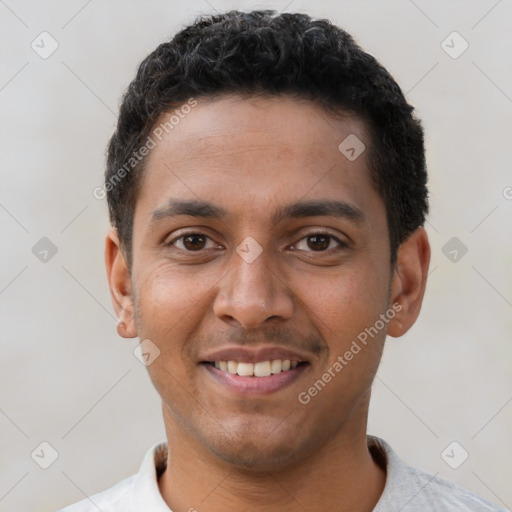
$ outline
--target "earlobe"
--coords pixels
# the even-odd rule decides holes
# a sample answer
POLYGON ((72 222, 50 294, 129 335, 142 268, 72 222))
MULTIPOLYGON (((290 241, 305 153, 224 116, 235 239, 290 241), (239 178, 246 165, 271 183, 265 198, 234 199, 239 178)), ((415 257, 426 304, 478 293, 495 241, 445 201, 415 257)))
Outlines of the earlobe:
POLYGON ((105 261, 110 292, 112 301, 116 315, 119 320, 117 331, 120 336, 126 338, 132 338, 137 336, 134 314, 134 307, 130 274, 116 229, 111 229, 108 233, 106 238, 105 253, 105 261))
POLYGON ((398 312, 388 325, 388 335, 395 337, 403 336, 412 326, 420 313, 426 286, 431 253, 427 233, 423 227, 419 227, 399 246, 391 288, 391 306, 396 305, 394 309, 398 312))

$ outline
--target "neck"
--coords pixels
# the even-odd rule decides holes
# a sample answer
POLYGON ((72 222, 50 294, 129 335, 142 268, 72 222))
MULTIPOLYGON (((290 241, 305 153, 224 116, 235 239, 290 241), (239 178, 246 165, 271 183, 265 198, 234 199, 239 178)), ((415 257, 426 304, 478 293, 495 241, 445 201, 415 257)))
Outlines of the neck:
MULTIPOLYGON (((363 512, 373 510, 384 488, 386 474, 373 460, 368 450, 365 429, 355 429, 348 425, 332 439, 310 455, 279 469, 260 471, 237 467, 221 460, 184 432, 167 417, 168 457, 166 470, 159 480, 160 493, 173 512, 197 511, 222 512, 226 510, 244 510, 274 512, 285 510, 292 512, 336 510, 357 510, 363 512)), ((361 412, 366 419, 366 411, 361 412)))

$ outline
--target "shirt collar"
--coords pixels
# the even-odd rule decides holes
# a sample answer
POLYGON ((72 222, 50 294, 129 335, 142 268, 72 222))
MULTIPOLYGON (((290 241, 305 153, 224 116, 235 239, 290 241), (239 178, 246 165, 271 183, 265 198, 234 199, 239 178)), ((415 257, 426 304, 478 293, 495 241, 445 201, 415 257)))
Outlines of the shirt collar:
POLYGON ((139 512, 143 510, 147 510, 153 512, 172 512, 161 496, 158 484, 158 478, 165 468, 167 461, 167 446, 165 442, 154 445, 148 452, 142 463, 140 470, 136 476, 132 489, 132 495, 130 500, 131 508, 131 512, 139 512))
MULTIPOLYGON (((134 480, 130 502, 131 506, 131 512, 139 512, 143 510, 151 510, 151 512, 172 512, 161 496, 158 484, 158 478, 164 472, 167 462, 167 445, 164 441, 154 445, 145 456, 140 469, 134 480)), ((406 467, 386 442, 378 437, 367 436, 369 449, 376 463, 385 469, 387 474, 385 487, 374 511, 387 510, 393 503, 392 489, 395 483, 399 481, 406 467)))

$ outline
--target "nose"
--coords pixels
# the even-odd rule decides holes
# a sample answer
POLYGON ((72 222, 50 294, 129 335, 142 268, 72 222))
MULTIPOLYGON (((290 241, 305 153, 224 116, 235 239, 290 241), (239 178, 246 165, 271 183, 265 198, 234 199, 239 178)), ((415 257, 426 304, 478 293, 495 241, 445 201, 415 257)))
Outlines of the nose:
POLYGON ((243 260, 236 252, 233 256, 232 268, 219 284, 219 289, 214 304, 214 312, 217 317, 226 322, 249 329, 258 328, 269 322, 289 319, 293 313, 294 304, 291 291, 285 282, 284 276, 280 275, 277 268, 272 268, 269 259, 264 251, 257 259, 249 263, 243 260))

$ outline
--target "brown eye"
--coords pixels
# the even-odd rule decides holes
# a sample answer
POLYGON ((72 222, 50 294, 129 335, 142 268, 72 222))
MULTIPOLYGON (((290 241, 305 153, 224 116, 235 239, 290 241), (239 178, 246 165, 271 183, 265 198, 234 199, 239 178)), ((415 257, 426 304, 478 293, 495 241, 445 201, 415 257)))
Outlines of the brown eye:
POLYGON ((200 250, 204 248, 206 244, 207 237, 203 235, 199 234, 190 234, 182 237, 182 241, 183 245, 187 250, 194 251, 200 250))
POLYGON ((331 253, 332 251, 339 250, 346 248, 347 244, 343 242, 336 237, 327 233, 320 232, 314 233, 314 232, 304 237, 295 244, 293 248, 303 252, 331 253))
POLYGON ((318 234, 320 235, 313 235, 307 237, 307 243, 308 247, 314 251, 324 251, 329 247, 332 237, 325 235, 318 234))
POLYGON ((197 261, 197 259, 210 258, 224 247, 218 244, 209 236, 200 232, 188 231, 180 234, 165 244, 171 255, 177 258, 188 258, 194 261, 197 261))
POLYGON ((209 236, 199 233, 189 232, 175 238, 167 244, 170 247, 186 252, 200 252, 204 249, 205 250, 219 247, 209 236))

